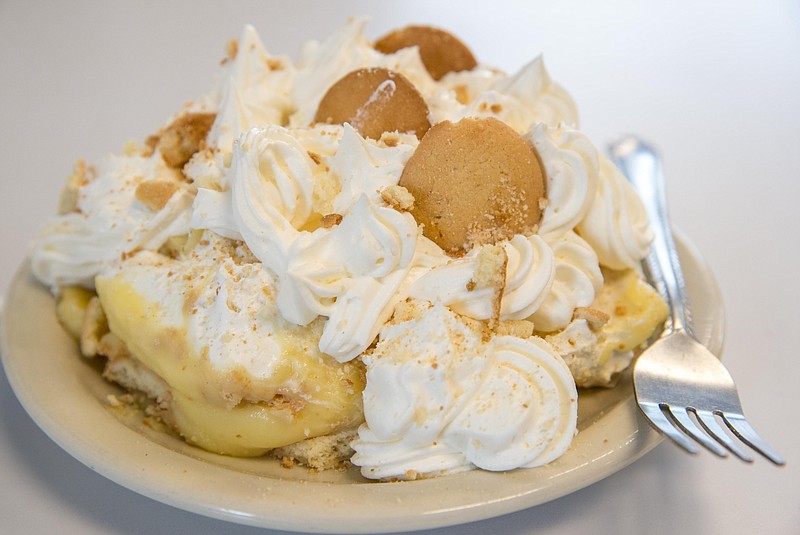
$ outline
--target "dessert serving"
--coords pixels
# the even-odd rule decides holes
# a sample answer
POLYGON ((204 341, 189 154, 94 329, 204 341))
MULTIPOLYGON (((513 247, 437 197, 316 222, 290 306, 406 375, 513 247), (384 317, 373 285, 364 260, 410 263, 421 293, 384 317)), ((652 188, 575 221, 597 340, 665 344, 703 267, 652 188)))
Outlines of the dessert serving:
POLYGON ((33 273, 56 295, 56 314, 87 358, 103 358, 103 376, 131 393, 109 399, 109 404, 134 403, 193 445, 215 453, 236 456, 269 456, 321 470, 355 464, 366 478, 379 480, 416 479, 475 469, 502 471, 545 465, 567 452, 576 432, 579 388, 613 388, 617 376, 666 319, 666 306, 638 269, 652 236, 641 202, 618 171, 578 129, 576 106, 567 92, 550 78, 540 56, 511 76, 479 63, 461 41, 443 30, 419 25, 401 29, 372 41, 364 35, 365 20, 355 19, 322 42, 308 42, 296 61, 268 54, 252 26, 229 44, 214 88, 173 115, 154 135, 94 164, 77 163, 64 188, 58 215, 44 224, 31 252, 33 273))

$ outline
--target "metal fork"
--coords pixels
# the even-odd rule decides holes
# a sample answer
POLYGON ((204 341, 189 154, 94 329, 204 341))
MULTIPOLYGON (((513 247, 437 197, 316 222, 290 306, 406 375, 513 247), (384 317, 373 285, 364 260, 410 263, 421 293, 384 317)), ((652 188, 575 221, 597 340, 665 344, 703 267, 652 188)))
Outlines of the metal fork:
POLYGON ((655 232, 655 238, 645 264, 647 274, 670 305, 670 315, 661 336, 637 358, 633 371, 634 387, 637 403, 648 421, 659 431, 692 454, 698 453, 698 443, 720 457, 726 457, 729 452, 746 462, 753 462, 751 456, 736 438, 777 465, 784 465, 784 460, 760 438, 745 418, 734 381, 725 366, 705 347, 697 341, 687 301, 684 280, 669 223, 662 167, 658 156, 652 148, 636 138, 628 137, 610 145, 611 157, 641 196, 655 232), (724 422, 731 433, 727 433, 720 422, 724 422))

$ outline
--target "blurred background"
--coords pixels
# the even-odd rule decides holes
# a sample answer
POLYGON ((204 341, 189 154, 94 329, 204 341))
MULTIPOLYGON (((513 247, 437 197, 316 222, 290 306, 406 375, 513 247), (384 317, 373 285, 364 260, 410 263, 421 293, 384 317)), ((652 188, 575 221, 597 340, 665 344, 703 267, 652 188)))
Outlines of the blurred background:
MULTIPOLYGON (((596 528, 598 533, 737 533, 756 525, 765 533, 797 533, 800 517, 799 431, 789 407, 795 403, 800 366, 795 341, 798 319, 800 157, 800 3, 795 0, 678 2, 490 1, 431 2, 309 1, 32 1, 0 0, 0 295, 9 286, 41 221, 54 213, 60 188, 76 159, 96 160, 156 131, 183 103, 209 91, 226 42, 253 23, 270 53, 296 57, 302 42, 327 37, 351 15, 370 15, 370 38, 409 23, 433 24, 448 29, 467 43, 480 61, 512 73, 541 52, 552 77, 568 89, 578 103, 582 129, 600 148, 625 133, 636 133, 655 143, 664 157, 673 220, 711 265, 725 298, 728 325, 725 359, 738 382, 748 416, 768 441, 788 458, 789 466, 779 471, 759 460, 754 467, 714 460, 708 454, 691 460, 667 444, 612 478, 540 508, 442 533, 568 533, 596 528)), ((175 510, 132 494, 83 468, 47 440, 24 415, 2 377, 0 453, 6 473, 0 500, 0 517, 14 519, 12 532, 43 533, 56 526, 89 532, 136 533, 135 513, 156 520, 146 526, 158 533, 165 526, 207 534, 237 528, 175 510), (88 499, 67 498, 68 488, 33 468, 41 458, 54 459, 55 469, 87 486, 88 499), (125 501, 130 507, 116 523, 93 500, 108 505, 125 501), (48 514, 12 515, 35 499, 50 509, 48 514), (34 443, 29 454, 19 444, 34 443)))

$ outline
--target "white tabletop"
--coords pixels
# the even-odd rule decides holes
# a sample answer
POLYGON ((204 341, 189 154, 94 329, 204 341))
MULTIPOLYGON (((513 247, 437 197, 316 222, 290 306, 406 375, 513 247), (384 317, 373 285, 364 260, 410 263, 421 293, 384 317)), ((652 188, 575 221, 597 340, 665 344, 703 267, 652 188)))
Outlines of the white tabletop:
MULTIPOLYGON (((181 2, 0 2, 0 226, 4 253, 0 258, 0 289, 7 288, 40 222, 54 211, 60 186, 78 157, 92 161, 156 130, 184 102, 206 92, 226 40, 238 36, 244 23, 253 22, 270 52, 295 55, 302 41, 324 37, 352 14, 371 14, 370 36, 412 22, 441 25, 465 39, 481 61, 512 71, 542 51, 552 76, 568 88, 580 106, 582 126, 599 147, 623 133, 637 133, 656 143, 664 156, 673 219, 711 264, 727 304, 726 362, 737 382, 749 418, 767 440, 789 460, 781 470, 760 459, 750 465, 705 454, 692 458, 666 443, 635 464, 590 487, 544 505, 499 518, 431 532, 441 534, 653 533, 800 533, 800 427, 797 423, 796 385, 800 378, 800 356, 792 341, 797 333, 800 262, 798 202, 800 187, 800 5, 795 1, 674 3, 589 2, 414 2, 202 2, 181 2)), ((145 498, 112 483, 64 453, 37 428, 18 403, 4 375, 0 373, 0 532, 17 534, 252 533, 266 532, 194 515, 145 498)))

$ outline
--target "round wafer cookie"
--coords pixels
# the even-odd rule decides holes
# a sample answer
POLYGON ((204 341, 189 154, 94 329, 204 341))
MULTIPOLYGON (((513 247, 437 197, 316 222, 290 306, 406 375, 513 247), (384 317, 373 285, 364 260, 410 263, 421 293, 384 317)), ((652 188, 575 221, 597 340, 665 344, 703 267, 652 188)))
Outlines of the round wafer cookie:
POLYGON ((423 227, 423 234, 452 255, 460 255, 475 246, 511 238, 516 234, 534 233, 541 217, 541 201, 545 195, 545 183, 543 171, 534 148, 509 126, 493 118, 465 118, 456 123, 445 121, 434 125, 424 137, 404 168, 399 184, 407 189, 416 199, 411 213, 423 227))
POLYGON ((378 140, 383 133, 397 131, 407 133, 413 133, 420 139, 430 127, 427 104, 415 86, 402 74, 383 68, 364 68, 350 72, 331 86, 321 100, 315 116, 315 122, 334 124, 350 123, 363 136, 378 140))
POLYGON ((410 26, 390 32, 376 41, 374 47, 379 51, 386 54, 395 52, 403 48, 418 46, 421 59, 427 70, 435 80, 439 80, 449 72, 457 71, 470 70, 476 67, 477 63, 469 48, 457 38, 448 32, 440 29, 428 26, 410 26))

